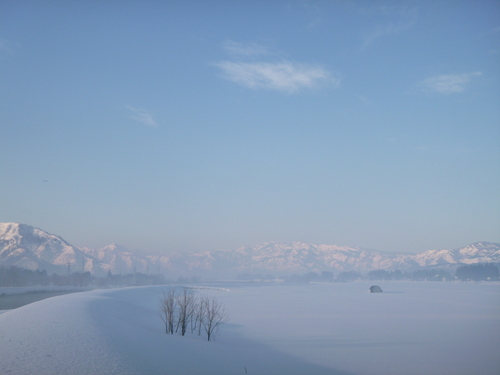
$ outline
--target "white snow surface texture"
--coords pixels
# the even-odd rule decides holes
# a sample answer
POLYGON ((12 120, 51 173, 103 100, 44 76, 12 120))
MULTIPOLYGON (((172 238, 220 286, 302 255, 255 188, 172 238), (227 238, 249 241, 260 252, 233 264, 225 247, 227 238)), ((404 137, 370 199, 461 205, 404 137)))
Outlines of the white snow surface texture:
POLYGON ((500 363, 500 283, 472 283, 386 282, 379 284, 385 292, 376 294, 366 293, 371 284, 364 282, 342 284, 269 285, 249 284, 221 284, 219 289, 195 289, 195 293, 214 295, 225 303, 231 321, 224 325, 215 341, 208 342, 194 334, 185 337, 165 334, 163 324, 157 313, 158 300, 164 287, 143 287, 89 291, 49 298, 0 314, 0 374, 40 375, 101 374, 282 374, 379 375, 429 374, 442 375, 499 374, 500 363))

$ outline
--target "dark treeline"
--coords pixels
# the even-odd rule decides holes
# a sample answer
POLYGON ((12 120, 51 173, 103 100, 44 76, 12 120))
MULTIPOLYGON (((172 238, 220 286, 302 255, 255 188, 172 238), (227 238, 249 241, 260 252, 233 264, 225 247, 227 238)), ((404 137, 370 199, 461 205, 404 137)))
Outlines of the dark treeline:
POLYGON ((468 280, 477 281, 488 280, 495 281, 499 280, 499 270, 492 262, 487 264, 467 265, 459 267, 456 272, 456 277, 461 280, 468 280))
MULTIPOLYGON (((93 276, 88 272, 76 272, 64 275, 56 274, 48 275, 46 271, 37 270, 33 271, 14 266, 4 267, 0 265, 0 286, 6 287, 21 286, 64 286, 87 287, 108 287, 154 285, 160 285, 177 283, 182 284, 197 283, 201 281, 199 277, 185 278, 180 277, 175 280, 166 279, 163 275, 149 275, 141 273, 135 273, 123 275, 119 274, 114 275, 110 272, 104 277, 93 276)), ((296 274, 278 277, 286 282, 295 283, 324 282, 348 282, 362 280, 401 280, 424 281, 450 281, 454 280, 471 281, 496 281, 500 280, 498 267, 492 263, 460 266, 454 273, 441 269, 423 269, 410 272, 396 270, 392 271, 376 270, 363 274, 354 271, 342 272, 336 276, 330 271, 324 271, 320 274, 311 272, 301 275, 296 274)), ((254 274, 244 273, 237 278, 241 281, 272 281, 278 278, 270 274, 254 274)))
MULTIPOLYGON (((394 271, 377 270, 364 274, 353 271, 342 272, 335 276, 331 271, 325 271, 320 274, 311 272, 301 275, 295 274, 279 277, 286 282, 295 283, 324 282, 349 282, 363 280, 403 280, 426 281, 440 281, 455 280, 454 276, 448 272, 443 270, 420 270, 412 272, 402 272, 399 270, 394 271)), ((238 277, 239 280, 246 281, 256 280, 263 281, 271 281, 277 278, 270 275, 263 276, 259 274, 254 275, 250 274, 243 274, 238 277)))
MULTIPOLYGON (((468 265, 460 266, 454 273, 441 269, 423 269, 410 272, 398 270, 391 271, 381 270, 376 270, 363 274, 354 271, 342 272, 335 277, 333 273, 329 271, 325 271, 320 274, 311 272, 301 275, 294 274, 289 276, 283 276, 279 278, 286 282, 297 283, 320 282, 348 282, 362 280, 399 280, 422 281, 451 281, 456 280, 469 281, 494 281, 499 280, 499 270, 493 263, 486 264, 468 265)), ((277 278, 272 275, 252 274, 243 274, 238 277, 239 280, 244 281, 258 280, 261 281, 271 281, 277 278)))
POLYGON ((37 270, 33 271, 21 268, 14 266, 8 267, 0 267, 0 286, 10 287, 17 286, 27 286, 40 285, 44 286, 50 284, 50 278, 45 270, 41 271, 37 270))
POLYGON ((113 275, 110 271, 106 277, 96 277, 91 275, 90 272, 76 272, 64 275, 56 274, 48 275, 46 271, 35 270, 35 271, 25 269, 13 266, 7 267, 0 267, 0 286, 6 287, 27 286, 64 286, 87 287, 95 286, 100 287, 128 286, 151 285, 158 285, 167 283, 168 281, 164 279, 163 275, 148 275, 141 273, 122 275, 113 275))

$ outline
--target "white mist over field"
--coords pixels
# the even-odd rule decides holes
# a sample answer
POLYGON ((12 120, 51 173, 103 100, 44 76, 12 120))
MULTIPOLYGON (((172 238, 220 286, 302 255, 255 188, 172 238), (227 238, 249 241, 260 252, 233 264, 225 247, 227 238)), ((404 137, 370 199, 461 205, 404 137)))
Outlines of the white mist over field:
POLYGON ((381 375, 428 374, 443 375, 498 374, 500 367, 500 283, 380 282, 384 293, 368 294, 369 282, 339 284, 220 284, 207 289, 194 289, 195 293, 215 296, 225 304, 230 317, 213 342, 194 335, 184 337, 165 334, 163 323, 157 313, 158 301, 165 287, 140 287, 82 292, 50 298, 0 314, 0 374, 192 374, 308 374, 381 375))

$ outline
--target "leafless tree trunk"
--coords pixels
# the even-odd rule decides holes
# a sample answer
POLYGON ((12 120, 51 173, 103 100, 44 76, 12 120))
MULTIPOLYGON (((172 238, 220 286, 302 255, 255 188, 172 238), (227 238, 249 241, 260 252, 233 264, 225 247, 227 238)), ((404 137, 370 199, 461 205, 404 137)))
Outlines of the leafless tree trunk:
POLYGON ((198 319, 198 311, 200 307, 200 298, 199 298, 195 296, 193 306, 192 313, 190 317, 190 324, 191 334, 193 334, 197 328, 199 320, 198 319))
POLYGON ((160 300, 159 307, 159 314, 165 324, 166 334, 174 334, 174 326, 176 307, 176 295, 175 288, 168 288, 167 292, 163 291, 163 296, 160 300))
POLYGON ((205 298, 203 297, 199 297, 201 298, 198 298, 194 313, 195 325, 195 330, 197 327, 198 331, 198 335, 200 336, 201 335, 201 331, 203 327, 203 323, 205 316, 205 298))
POLYGON ((184 336, 186 332, 188 324, 194 311, 195 307, 195 298, 193 293, 189 289, 184 289, 182 294, 177 296, 176 300, 178 308, 178 326, 181 330, 181 335, 184 336))
POLYGON ((204 328, 207 335, 207 340, 210 341, 218 330, 219 326, 229 320, 227 313, 223 304, 216 297, 211 296, 211 297, 203 297, 205 309, 204 307, 205 312, 204 316, 203 323, 204 328))

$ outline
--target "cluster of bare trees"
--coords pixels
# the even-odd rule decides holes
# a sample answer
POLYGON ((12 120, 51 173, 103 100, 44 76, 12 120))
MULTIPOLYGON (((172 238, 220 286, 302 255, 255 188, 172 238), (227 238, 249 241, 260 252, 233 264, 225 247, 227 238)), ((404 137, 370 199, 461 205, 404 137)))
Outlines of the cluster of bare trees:
POLYGON ((220 325, 228 321, 228 316, 224 306, 215 296, 197 296, 190 290, 185 288, 180 292, 175 288, 170 288, 164 292, 159 302, 159 314, 165 325, 166 334, 180 333, 183 337, 188 330, 199 335, 203 332, 209 341, 213 338, 220 325))

